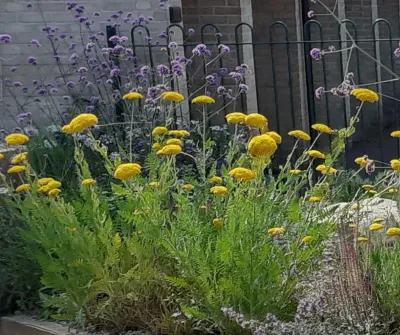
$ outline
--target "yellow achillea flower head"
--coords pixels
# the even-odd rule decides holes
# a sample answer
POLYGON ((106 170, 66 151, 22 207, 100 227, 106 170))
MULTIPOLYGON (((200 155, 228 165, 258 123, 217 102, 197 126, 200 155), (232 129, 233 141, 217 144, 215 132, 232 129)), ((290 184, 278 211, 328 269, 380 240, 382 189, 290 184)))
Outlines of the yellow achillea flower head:
POLYGON ((245 123, 246 115, 242 113, 238 112, 233 112, 235 113, 231 113, 227 115, 226 116, 227 122, 233 124, 245 123))
POLYGON ((54 181, 54 179, 49 177, 45 178, 42 178, 37 181, 37 185, 40 186, 44 186, 48 184, 53 181, 54 181))
POLYGON ((23 145, 29 142, 29 137, 23 134, 15 133, 7 136, 6 136, 5 140, 7 144, 8 145, 12 146, 17 145, 23 145))
POLYGON ((284 228, 280 227, 274 227, 276 228, 272 228, 268 230, 268 234, 271 236, 278 236, 282 235, 287 231, 284 228))
POLYGON ((27 159, 28 152, 24 152, 19 154, 18 154, 13 157, 11 161, 11 164, 15 165, 25 163, 27 159))
POLYGON ((302 171, 303 170, 297 169, 292 169, 294 170, 290 170, 289 173, 296 175, 300 174, 302 171))
POLYGON ((157 188, 161 187, 161 183, 157 182, 150 182, 149 185, 150 187, 157 188))
POLYGON ((212 193, 215 195, 226 195, 228 193, 228 189, 226 187, 222 186, 215 186, 211 188, 210 191, 212 193))
POLYGON ((270 136, 277 144, 281 144, 282 142, 282 138, 277 132, 271 131, 269 132, 267 132, 266 135, 270 136))
POLYGON ((26 170, 26 167, 24 166, 17 165, 12 167, 6 172, 10 174, 18 173, 22 172, 26 170))
POLYGON ((324 154, 317 150, 310 150, 306 152, 307 155, 313 158, 325 159, 327 157, 324 154))
POLYGON ((158 155, 176 155, 182 152, 182 150, 181 146, 173 144, 170 144, 165 146, 156 153, 158 155))
POLYGON ((156 150, 160 150, 162 148, 162 144, 160 143, 155 143, 152 145, 152 149, 156 150))
POLYGON ((271 136, 264 134, 265 135, 261 135, 253 137, 249 143, 248 148, 248 149, 252 157, 257 158, 268 158, 272 156, 274 154, 278 147, 275 141, 271 136))
POLYGON ((239 181, 250 181, 256 178, 256 174, 254 171, 244 168, 239 168, 241 167, 231 170, 229 173, 230 176, 239 181))
POLYGON ((98 119, 96 115, 88 113, 82 113, 74 118, 68 125, 64 126, 62 130, 64 133, 68 133, 71 134, 80 132, 85 130, 92 126, 96 125, 98 123, 98 119))
POLYGON ((31 189, 31 186, 28 184, 23 184, 21 185, 16 188, 16 192, 19 193, 25 192, 31 189))
POLYGON ((0 153, 0 160, 4 159, 5 156, 4 155, 0 153))
POLYGON ((373 221, 373 223, 381 223, 385 221, 385 219, 383 218, 375 218, 373 221))
POLYGON ((308 199, 308 200, 310 203, 314 203, 321 202, 323 199, 323 197, 315 196, 313 196, 308 199))
POLYGON ((328 126, 324 124, 315 124, 311 126, 311 128, 318 131, 318 132, 327 134, 332 135, 334 132, 335 131, 328 126))
POLYGON ((183 189, 186 191, 193 191, 195 187, 193 186, 195 185, 189 184, 185 184, 184 186, 183 184, 183 189))
POLYGON ((400 236, 400 228, 394 227, 390 228, 389 228, 386 233, 389 236, 400 236))
POLYGON ((123 100, 132 100, 143 99, 143 95, 141 93, 135 92, 131 92, 129 93, 128 93, 123 96, 123 100))
POLYGON ((362 188, 367 191, 369 191, 375 188, 374 187, 373 185, 365 184, 367 185, 362 185, 362 188))
POLYGON ((68 230, 70 233, 74 233, 77 232, 77 228, 73 227, 74 228, 68 228, 68 230))
POLYGON ((394 159, 390 161, 391 166, 393 170, 398 171, 400 170, 400 160, 398 159, 394 159))
POLYGON ((167 141, 167 145, 177 145, 182 146, 182 141, 179 139, 170 139, 167 141))
POLYGON ((377 93, 369 89, 359 88, 352 90, 351 95, 355 96, 356 98, 362 102, 371 102, 371 103, 379 101, 379 97, 377 93))
POLYGON ((305 236, 302 240, 303 243, 310 243, 313 239, 313 237, 311 236, 305 236))
POLYGON ((357 204, 355 205, 354 205, 350 208, 353 210, 362 210, 360 209, 364 208, 364 206, 357 204))
POLYGON ((366 159, 363 157, 359 157, 357 158, 356 158, 354 162, 364 168, 366 167, 371 160, 367 159, 366 159))
POLYGON ((188 131, 184 130, 172 130, 168 132, 168 135, 177 137, 182 138, 180 137, 185 137, 190 136, 190 133, 188 131))
POLYGON ((174 102, 181 102, 185 99, 183 95, 177 92, 173 91, 162 92, 161 96, 164 100, 174 102))
POLYGON ((53 189, 48 192, 48 195, 54 197, 58 196, 62 191, 60 190, 62 189, 56 189, 58 188, 54 189, 53 189))
POLYGON ((326 174, 336 174, 337 172, 337 170, 332 167, 330 167, 326 165, 318 165, 316 169, 316 171, 318 171, 325 175, 326 174))
POLYGON ((220 229, 222 229, 223 225, 223 223, 222 219, 217 218, 213 220, 213 224, 215 228, 220 229))
POLYGON ((349 224, 349 228, 356 228, 357 227, 356 224, 349 224))
POLYGON ((49 191, 49 187, 48 189, 47 185, 45 186, 41 186, 38 190, 39 193, 43 194, 47 194, 49 191))
POLYGON ((47 187, 49 191, 55 189, 59 189, 61 186, 62 185, 61 182, 54 180, 55 181, 51 181, 45 186, 47 187))
POLYGON ((92 186, 96 185, 97 181, 96 183, 96 180, 89 178, 82 181, 82 183, 83 186, 92 186))
POLYGON ((209 181, 211 183, 217 184, 221 184, 223 181, 224 180, 220 177, 218 176, 214 176, 210 178, 209 181))
POLYGON ((373 190, 369 190, 368 193, 373 195, 377 194, 377 191, 373 190))
POLYGON ((209 96, 205 95, 201 95, 193 99, 192 102, 194 104, 214 104, 215 102, 215 100, 209 96))
POLYGON ((399 138, 400 136, 400 130, 395 130, 397 131, 393 131, 391 134, 392 137, 396 137, 399 138))
POLYGON ((358 237, 357 241, 358 239, 358 242, 368 242, 368 238, 364 237, 358 237))
POLYGON ((141 167, 139 164, 133 163, 126 163, 118 166, 114 174, 114 178, 121 180, 126 181, 135 176, 140 174, 141 172, 141 167))
POLYGON ((198 208, 203 209, 207 209, 207 206, 203 205, 202 205, 198 208))
POLYGON ((252 114, 248 114, 245 119, 245 123, 250 126, 255 127, 261 130, 263 130, 267 129, 268 125, 268 121, 266 117, 264 115, 257 113, 250 113, 252 114))
POLYGON ((392 194, 398 193, 398 190, 393 188, 392 188, 387 191, 392 194))
POLYGON ((153 137, 154 136, 163 135, 168 132, 168 129, 166 127, 158 126, 160 127, 155 127, 152 132, 153 137))
POLYGON ((311 139, 310 135, 301 130, 293 130, 288 133, 288 135, 294 137, 298 139, 301 139, 306 141, 310 141, 311 139))
POLYGON ((373 223, 375 224, 371 224, 369 227, 369 230, 372 231, 378 231, 383 229, 384 227, 385 226, 379 223, 373 223))

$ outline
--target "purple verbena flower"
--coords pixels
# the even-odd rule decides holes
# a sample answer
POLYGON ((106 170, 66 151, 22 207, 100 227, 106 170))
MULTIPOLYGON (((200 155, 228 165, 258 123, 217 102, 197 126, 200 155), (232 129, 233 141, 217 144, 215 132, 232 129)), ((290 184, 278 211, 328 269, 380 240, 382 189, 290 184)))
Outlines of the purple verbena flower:
POLYGON ((315 12, 312 10, 310 10, 310 12, 309 10, 307 14, 308 18, 313 18, 315 16, 315 12))
POLYGON ((220 75, 223 76, 227 75, 228 73, 228 69, 226 68, 220 68, 220 75))
POLYGON ((169 75, 169 68, 165 65, 162 64, 157 66, 157 73, 161 76, 165 76, 169 75))
POLYGON ((177 48, 178 46, 179 45, 175 42, 170 42, 168 46, 170 48, 177 48))
POLYGON ((11 67, 10 70, 12 72, 16 72, 17 71, 17 67, 11 67))
POLYGON ((193 55, 199 56, 204 55, 206 55, 208 50, 207 49, 206 45, 202 44, 200 44, 196 46, 192 51, 193 55))
POLYGON ((11 43, 12 39, 10 35, 6 34, 0 34, 0 44, 2 43, 6 44, 7 43, 11 43))
POLYGON ((58 55, 56 55, 53 57, 56 61, 60 61, 61 59, 62 58, 58 55))
POLYGON ((93 106, 88 106, 85 108, 85 112, 90 113, 94 111, 95 107, 93 106))
POLYGON ((219 44, 221 45, 218 45, 218 49, 223 53, 228 53, 230 52, 230 48, 227 46, 223 44, 219 44))
POLYGON ((87 73, 88 71, 89 70, 85 67, 80 67, 77 71, 81 74, 87 73))
POLYGON ((240 83, 242 84, 239 84, 239 93, 247 94, 249 89, 248 85, 244 84, 240 83))
POLYGON ((399 47, 395 49, 394 52, 394 56, 398 58, 400 57, 400 47, 399 47))
POLYGON ((310 52, 310 56, 315 60, 319 60, 322 59, 323 53, 322 54, 321 49, 317 48, 313 48, 310 52))
POLYGON ((226 93, 227 91, 226 87, 222 86, 219 86, 217 89, 217 94, 222 95, 226 93))
POLYGON ((115 68, 110 71, 110 75, 113 77, 119 76, 121 72, 119 68, 115 68))
POLYGON ((195 33, 195 30, 193 28, 189 28, 188 30, 188 34, 191 35, 195 33))
POLYGON ((315 97, 318 99, 322 99, 323 96, 325 92, 324 87, 320 87, 316 89, 315 92, 315 97))
POLYGON ((22 85, 22 83, 20 82, 15 82, 13 83, 14 87, 21 87, 22 85))
POLYGON ((36 58, 32 56, 29 56, 28 59, 28 63, 35 66, 37 65, 36 60, 36 58))
POLYGON ((73 88, 77 85, 72 81, 68 81, 70 82, 67 82, 66 86, 69 88, 73 88))
POLYGON ((168 37, 168 35, 166 31, 164 31, 159 34, 159 38, 163 39, 167 39, 168 37))
POLYGON ((33 46, 34 45, 38 47, 40 47, 41 46, 38 40, 34 39, 30 42, 33 46))
POLYGON ((217 75, 218 74, 213 73, 213 74, 206 76, 205 79, 209 85, 218 85, 219 83, 219 79, 217 75))

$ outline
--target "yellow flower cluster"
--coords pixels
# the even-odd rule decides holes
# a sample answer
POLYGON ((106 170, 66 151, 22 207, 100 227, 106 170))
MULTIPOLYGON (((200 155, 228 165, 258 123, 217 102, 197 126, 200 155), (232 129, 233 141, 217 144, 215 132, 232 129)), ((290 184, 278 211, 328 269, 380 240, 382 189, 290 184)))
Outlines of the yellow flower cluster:
POLYGON ((177 137, 179 138, 186 137, 190 136, 190 133, 186 130, 172 130, 168 132, 168 135, 177 137))
POLYGON ((214 176, 210 178, 209 182, 211 183, 218 184, 222 184, 223 180, 221 177, 217 176, 214 176))
POLYGON ((89 178, 88 179, 84 179, 81 184, 84 186, 92 186, 96 185, 97 181, 96 183, 96 180, 89 178))
POLYGON ((377 93, 369 89, 358 88, 352 90, 351 95, 355 96, 356 98, 362 102, 371 102, 371 103, 379 101, 379 97, 377 93))
POLYGON ((0 160, 4 159, 5 156, 4 155, 0 153, 0 160))
POLYGON ((157 151, 157 155, 176 155, 182 152, 182 149, 180 145, 173 144, 170 144, 166 145, 159 150, 157 151))
POLYGON ((7 144, 7 145, 14 146, 19 145, 23 145, 29 142, 29 137, 23 134, 15 133, 7 136, 6 136, 5 140, 7 144))
POLYGON ((22 152, 22 153, 15 155, 11 160, 11 164, 16 165, 25 163, 27 159, 28 153, 29 152, 22 152))
POLYGON ((302 240, 303 243, 310 243, 313 239, 313 237, 311 236, 305 236, 302 240))
POLYGON ((226 195, 228 193, 228 189, 224 186, 215 186, 210 189, 210 192, 215 195, 226 195))
POLYGON ((31 189, 31 185, 27 184, 23 184, 21 185, 16 188, 16 192, 18 193, 22 193, 27 191, 31 189))
POLYGON ((135 163, 126 163, 118 166, 114 174, 114 178, 124 181, 130 180, 129 179, 138 175, 141 173, 141 167, 139 164, 135 163))
POLYGON ((256 178, 256 174, 254 171, 244 168, 239 168, 241 167, 231 170, 229 173, 230 176, 239 181, 250 181, 256 178))
POLYGON ((150 187, 155 188, 159 188, 161 187, 161 183, 157 182, 150 182, 149 185, 150 187))
POLYGON ((296 138, 299 139, 307 141, 310 141, 311 139, 310 135, 301 130, 293 130, 288 133, 288 135, 296 138))
POLYGON ((330 167, 326 165, 319 165, 316 167, 316 171, 318 171, 325 175, 326 174, 336 174, 337 172, 337 170, 332 167, 330 167))
POLYGON ((378 231, 384 229, 384 225, 379 223, 374 223, 370 225, 369 228, 370 231, 378 231))
POLYGON ((366 185, 362 185, 362 189, 366 190, 367 191, 373 190, 374 188, 374 186, 373 185, 365 184, 366 185))
POLYGON ((247 125, 258 128, 262 133, 266 132, 266 131, 268 128, 268 122, 267 118, 263 115, 258 113, 252 113, 247 115, 246 114, 245 122, 247 125))
POLYGON ((294 170, 291 170, 288 172, 294 175, 297 175, 301 173, 303 171, 299 169, 292 169, 294 170))
POLYGON ((213 220, 213 224, 216 229, 222 229, 223 225, 223 220, 219 218, 217 218, 213 220))
POLYGON ((271 236, 279 236, 283 235, 286 231, 284 228, 280 227, 274 227, 276 228, 272 228, 268 230, 268 234, 271 236))
POLYGON ((174 138, 175 139, 171 139, 167 140, 167 143, 165 144, 170 145, 177 145, 182 147, 182 141, 180 139, 174 138))
POLYGON ((315 124, 311 126, 311 128, 321 133, 332 135, 334 132, 335 131, 328 126, 324 124, 315 124))
POLYGON ((310 151, 306 151, 306 154, 311 157, 314 158, 324 159, 326 158, 325 154, 324 154, 317 150, 308 150, 310 151))
POLYGON ((267 132, 266 135, 270 136, 277 144, 281 144, 282 142, 282 138, 277 132, 271 131, 269 132, 267 132))
POLYGON ((310 203, 314 203, 321 202, 323 199, 323 197, 317 196, 313 196, 308 199, 308 200, 310 203))
POLYGON ((359 165, 360 165, 360 167, 364 168, 371 162, 373 162, 369 159, 367 159, 363 157, 359 157, 355 159, 355 163, 359 165))
POLYGON ((88 113, 83 113, 74 118, 71 122, 63 127, 62 130, 65 133, 72 134, 80 132, 86 130, 90 127, 98 124, 98 119, 96 115, 88 113))
POLYGON ((172 102, 181 102, 185 99, 183 95, 177 92, 173 91, 162 92, 161 96, 164 100, 172 102))
POLYGON ((400 138, 400 130, 395 130, 397 131, 393 131, 391 134, 391 136, 396 138, 400 138))
POLYGON ((276 152, 277 148, 278 148, 275 140, 270 136, 266 134, 256 136, 252 138, 250 142, 249 141, 248 149, 252 157, 257 158, 269 158, 276 152))
POLYGON ((400 171, 400 159, 394 159, 390 161, 391 166, 393 170, 398 171, 400 171))
POLYGON ((155 136, 160 136, 165 134, 169 131, 168 130, 166 127, 158 126, 160 127, 155 127, 152 132, 152 135, 155 136))
POLYGON ((215 100, 209 96, 205 95, 201 95, 193 99, 192 102, 194 104, 214 104, 215 102, 215 100))
POLYGON ((134 100, 143 99, 143 95, 141 93, 135 92, 131 92, 129 93, 128 93, 123 96, 123 100, 134 100))
POLYGON ((60 194, 61 193, 61 189, 62 183, 52 178, 48 177, 40 179, 37 182, 38 188, 39 186, 38 192, 44 194, 46 194, 50 196, 56 196, 60 194))
POLYGON ((400 228, 394 227, 393 228, 389 228, 386 233, 387 233, 388 236, 400 236, 400 228))
POLYGON ((246 115, 242 113, 238 112, 234 112, 234 113, 227 114, 226 117, 228 123, 235 124, 244 123, 246 118, 246 115))
POLYGON ((15 165, 17 166, 14 166, 9 169, 8 169, 7 173, 12 174, 20 173, 21 172, 26 171, 26 166, 19 165, 15 165))
POLYGON ((189 184, 185 184, 184 186, 183 184, 183 189, 186 191, 193 191, 195 187, 193 186, 195 185, 189 184))

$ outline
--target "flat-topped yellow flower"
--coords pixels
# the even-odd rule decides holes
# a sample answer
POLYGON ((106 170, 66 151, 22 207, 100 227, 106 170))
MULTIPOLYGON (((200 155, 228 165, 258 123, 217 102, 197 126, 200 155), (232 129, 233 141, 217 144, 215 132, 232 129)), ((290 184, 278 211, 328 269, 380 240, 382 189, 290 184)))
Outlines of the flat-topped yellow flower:
POLYGON ((283 235, 286 231, 284 228, 280 227, 274 227, 276 228, 272 228, 268 230, 268 233, 269 235, 274 237, 275 236, 279 236, 283 235))
POLYGON ((226 187, 222 186, 215 186, 210 189, 210 192, 215 195, 226 195, 228 193, 228 189, 226 187))
POLYGON ((31 185, 27 184, 23 184, 21 185, 16 188, 16 192, 18 193, 22 193, 27 191, 31 189, 31 185))
POLYGON ((193 186, 195 185, 189 184, 185 184, 184 186, 183 184, 183 189, 186 191, 193 191, 195 187, 193 186))
POLYGON ((392 188, 388 190, 388 193, 394 194, 399 192, 397 191, 399 190, 392 188))
POLYGON ((277 132, 271 131, 269 132, 267 132, 266 135, 267 135, 274 139, 274 140, 277 144, 281 144, 282 142, 282 138, 277 132))
POLYGON ((394 227, 390 228, 389 228, 386 233, 387 235, 392 236, 400 236, 400 228, 394 227))
POLYGON ((324 124, 315 124, 311 126, 311 128, 321 133, 332 135, 334 132, 335 131, 328 126, 324 124))
POLYGON ((182 141, 179 139, 170 139, 168 140, 167 141, 167 145, 172 145, 170 144, 182 146, 182 141))
POLYGON ((7 145, 14 146, 19 145, 23 145, 29 142, 29 137, 23 134, 18 133, 14 133, 5 137, 5 142, 6 140, 7 145))
POLYGON ((366 184, 361 186, 362 188, 363 189, 367 191, 374 189, 374 186, 369 184, 366 184))
POLYGON ((373 223, 375 224, 371 224, 369 227, 369 230, 372 231, 378 231, 384 229, 384 225, 379 223, 373 223))
POLYGON ((296 138, 299 139, 307 141, 310 141, 311 139, 310 135, 305 132, 301 130, 293 130, 288 133, 288 135, 296 138))
POLYGON ((172 144, 168 144, 158 151, 157 152, 156 154, 159 155, 176 155, 182 152, 182 149, 180 145, 172 144))
POLYGON ((294 170, 291 170, 288 172, 294 175, 297 175, 301 173, 303 171, 299 169, 292 169, 294 170))
POLYGON ((4 159, 5 156, 4 155, 0 153, 0 160, 4 159))
POLYGON ((143 95, 141 93, 135 92, 131 92, 129 93, 128 93, 123 96, 123 100, 132 100, 143 99, 143 95))
POLYGON ((172 130, 168 132, 168 135, 177 137, 179 138, 186 137, 190 136, 190 133, 186 130, 172 130))
POLYGON ((324 159, 326 158, 325 154, 324 154, 317 150, 308 150, 310 151, 306 151, 306 154, 311 157, 314 158, 324 159))
POLYGON ((355 224, 349 224, 349 228, 352 228, 353 229, 357 227, 357 225, 355 224))
POLYGON ((126 163, 118 166, 113 176, 117 179, 125 181, 129 180, 129 179, 138 175, 141 173, 141 167, 139 164, 135 163, 126 163))
POLYGON ((321 164, 316 167, 316 171, 318 171, 325 175, 326 174, 335 174, 337 173, 337 169, 330 167, 326 165, 321 164))
POLYGON ((395 130, 397 131, 393 131, 391 134, 392 137, 396 137, 399 138, 400 136, 400 130, 395 130))
POLYGON ((177 92, 173 91, 162 92, 161 96, 164 100, 174 102, 181 102, 185 99, 183 95, 177 92))
POLYGON ((61 189, 53 189, 49 191, 48 194, 50 196, 55 197, 57 196, 62 192, 61 189))
POLYGON ((37 185, 40 186, 45 186, 51 182, 55 180, 54 179, 50 177, 45 177, 47 178, 42 178, 37 181, 37 185))
POLYGON ((323 199, 323 197, 317 196, 313 196, 308 199, 308 200, 310 203, 314 203, 321 202, 323 199))
POLYGON ((17 165, 15 166, 14 166, 9 169, 8 169, 7 173, 12 174, 18 173, 22 172, 26 170, 26 167, 25 166, 17 165))
POLYGON ((232 169, 229 173, 230 176, 239 181, 250 181, 256 178, 256 173, 253 171, 249 169, 239 167, 239 168, 232 169))
POLYGON ((393 170, 398 171, 400 170, 400 160, 398 159, 394 159, 390 161, 391 166, 393 170))
POLYGON ((96 185, 97 182, 95 182, 97 181, 91 178, 87 178, 89 179, 84 179, 81 184, 84 186, 92 186, 96 185))
POLYGON ((205 95, 201 95, 193 99, 192 102, 194 104, 214 104, 215 102, 215 100, 209 96, 205 95))
POLYGON ((353 210, 357 210, 358 211, 362 209, 363 207, 364 209, 364 206, 357 204, 354 205, 350 208, 353 210))
POLYGON ((359 237, 357 238, 358 242, 368 242, 368 238, 366 237, 359 237))
POLYGON ((209 181, 211 183, 217 184, 221 184, 223 181, 224 180, 220 177, 218 176, 214 176, 210 178, 209 181))
POLYGON ((385 221, 385 219, 383 218, 375 218, 374 220, 373 218, 373 223, 381 223, 385 221))
POLYGON ((165 127, 161 126, 157 127, 155 127, 152 132, 153 137, 154 136, 158 136, 166 134, 168 131, 169 130, 165 127))
POLYGON ((48 189, 47 185, 43 186, 41 186, 38 190, 39 193, 43 194, 47 194, 49 191, 49 187, 48 189))
POLYGON ((47 187, 49 191, 55 189, 59 189, 62 185, 62 183, 58 181, 54 180, 55 181, 51 181, 45 186, 47 187))
POLYGON ((223 220, 221 219, 217 218, 213 220, 213 224, 216 229, 222 229, 223 225, 223 220))
POLYGON ((162 144, 160 143, 156 143, 158 142, 154 143, 152 146, 152 149, 156 150, 160 150, 162 148, 162 144))
POLYGON ((235 124, 244 123, 246 118, 246 115, 242 113, 238 112, 234 112, 234 113, 227 114, 226 117, 228 123, 235 124))
POLYGON ((259 129, 262 131, 265 131, 268 127, 268 122, 267 118, 263 115, 258 113, 252 113, 247 115, 246 114, 245 122, 247 125, 258 128, 259 129))
POLYGON ((374 195, 378 194, 377 193, 377 191, 375 190, 369 190, 368 193, 374 195))
POLYGON ((277 146, 276 141, 270 136, 266 134, 265 134, 253 137, 249 143, 248 148, 250 153, 252 157, 257 158, 268 158, 272 156, 276 151, 278 147, 277 146))
POLYGON ((16 165, 25 163, 27 159, 28 153, 29 152, 23 152, 14 156, 11 160, 11 164, 16 165))
POLYGON ((365 168, 371 160, 367 159, 363 157, 359 157, 355 159, 355 163, 359 165, 361 166, 359 167, 365 168))
POLYGON ((96 115, 88 113, 82 113, 71 120, 71 122, 67 125, 62 128, 63 132, 71 134, 80 132, 85 130, 94 125, 98 124, 98 119, 96 115))
POLYGON ((371 102, 371 103, 379 101, 379 97, 377 93, 369 89, 361 88, 356 88, 358 89, 354 89, 351 91, 351 95, 355 96, 356 98, 362 102, 371 102))
POLYGON ((313 239, 313 237, 311 236, 305 236, 304 238, 303 236, 302 242, 305 243, 310 243, 313 239))

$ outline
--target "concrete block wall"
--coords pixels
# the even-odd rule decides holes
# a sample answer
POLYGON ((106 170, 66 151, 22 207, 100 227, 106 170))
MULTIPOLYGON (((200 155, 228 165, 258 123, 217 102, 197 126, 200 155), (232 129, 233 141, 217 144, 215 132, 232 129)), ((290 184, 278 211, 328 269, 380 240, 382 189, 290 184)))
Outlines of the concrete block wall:
MULTIPOLYGON (((59 77, 59 72, 47 39, 42 29, 45 25, 57 28, 55 35, 67 34, 67 43, 77 43, 77 49, 81 43, 79 29, 79 25, 67 9, 65 0, 41 0, 37 1, 9 0, 0 0, 0 34, 10 34, 13 40, 12 44, 0 44, 0 71, 4 77, 12 77, 13 82, 19 81, 24 86, 32 88, 32 80, 50 82, 59 77), (36 56, 38 66, 29 65, 27 60, 29 56, 36 56), (38 40, 42 46, 40 48, 28 45, 34 39, 38 40), (12 72, 15 67, 19 68, 16 72, 12 72), (74 36, 74 39, 69 39, 69 36, 74 36)), ((78 0, 79 5, 84 5, 86 9, 85 15, 92 17, 94 13, 99 13, 99 17, 94 17, 95 23, 92 27, 93 32, 106 31, 106 26, 110 24, 107 20, 116 12, 123 11, 122 18, 129 12, 133 13, 134 18, 140 15, 153 18, 152 23, 148 26, 153 36, 157 36, 169 25, 168 8, 159 8, 159 0, 78 0)), ((11 129, 15 124, 14 120, 16 115, 22 112, 21 107, 15 107, 14 101, 13 108, 7 108, 3 105, 0 109, 0 128, 11 129)), ((3 84, 0 91, 0 97, 5 103, 13 102, 12 94, 17 97, 18 102, 22 107, 28 99, 17 88, 9 90, 3 84)), ((47 118, 41 109, 41 103, 25 106, 26 110, 32 112, 37 123, 41 124, 46 122, 47 118)), ((122 25, 121 30, 122 35, 130 36, 130 25, 122 25)), ((180 6, 180 0, 170 0, 167 4, 180 6)), ((61 57, 67 60, 71 52, 62 52, 61 57)), ((101 44, 107 44, 104 38, 101 44)), ((64 94, 60 91, 60 97, 54 97, 59 98, 64 94)))

